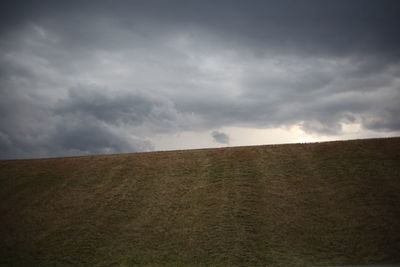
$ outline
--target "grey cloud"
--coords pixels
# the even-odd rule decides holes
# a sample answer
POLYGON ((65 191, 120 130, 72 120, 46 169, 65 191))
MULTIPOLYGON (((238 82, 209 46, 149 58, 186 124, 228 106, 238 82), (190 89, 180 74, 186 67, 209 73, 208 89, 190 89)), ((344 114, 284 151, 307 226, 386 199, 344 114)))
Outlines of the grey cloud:
POLYGON ((229 142, 229 136, 226 134, 222 132, 217 131, 213 131, 211 134, 211 135, 213 138, 215 142, 223 144, 227 144, 228 146, 229 142))
POLYGON ((155 134, 218 129, 225 126, 238 126, 262 128, 287 126, 297 124, 310 133, 340 135, 342 122, 359 122, 364 128, 382 131, 400 131, 399 115, 400 35, 399 2, 390 0, 372 1, 327 1, 323 0, 279 1, 185 1, 181 0, 165 1, 148 0, 144 1, 6 1, 0 12, 0 148, 1 158, 108 153, 151 150, 150 137, 155 134))
MULTIPOLYGON (((56 113, 61 115, 68 114, 73 114, 78 117, 81 116, 90 116, 97 120, 113 125, 117 125, 121 123, 127 123, 133 125, 137 125, 153 118, 154 116, 154 108, 157 104, 163 106, 163 102, 152 102, 150 99, 138 94, 114 95, 110 93, 105 93, 103 88, 93 88, 88 90, 87 87, 79 86, 68 90, 68 97, 59 101, 57 104, 56 113)), ((163 114, 166 120, 170 114, 163 114)))
POLYGON ((144 151, 148 151, 153 148, 150 142, 134 136, 131 136, 124 131, 109 126, 98 121, 86 118, 79 118, 71 116, 64 116, 60 122, 56 127, 56 133, 52 135, 50 142, 55 146, 55 150, 60 149, 59 153, 63 155, 107 154, 110 153, 122 153, 144 151))
POLYGON ((120 153, 152 150, 153 146, 146 136, 148 131, 171 127, 168 123, 171 118, 168 110, 158 116, 158 110, 163 106, 155 108, 154 103, 143 96, 136 98, 130 94, 114 99, 107 99, 102 93, 98 93, 92 89, 82 87, 79 89, 75 88, 71 89, 71 93, 57 102, 49 102, 48 99, 35 100, 35 96, 30 96, 18 94, 18 89, 13 92, 2 93, 0 116, 1 129, 0 134, 0 158, 15 158, 61 156, 113 153, 120 153), (134 127, 144 123, 142 115, 152 121, 145 120, 147 124, 157 124, 144 131, 134 127), (129 109, 129 114, 124 117, 128 104, 132 105, 129 109), (140 99, 140 105, 136 105, 135 99, 140 99), (118 123, 120 117, 126 122, 118 123), (96 109, 98 104, 104 109, 96 109))
POLYGON ((283 50, 287 53, 291 51, 302 51, 307 54, 340 55, 359 53, 376 53, 399 57, 398 49, 400 42, 398 23, 398 12, 400 5, 396 0, 367 1, 357 0, 321 1, 315 0, 291 1, 287 0, 273 1, 254 0, 249 2, 238 1, 184 1, 180 0, 168 1, 122 1, 114 2, 104 1, 11 1, 4 4, 2 25, 9 25, 3 31, 10 31, 13 25, 24 24, 21 22, 36 22, 41 24, 56 25, 63 34, 65 41, 82 45, 110 44, 114 46, 125 42, 114 42, 109 37, 113 34, 111 30, 105 35, 95 24, 100 22, 116 23, 119 29, 123 28, 136 31, 143 36, 154 36, 164 32, 185 31, 197 33, 201 31, 212 33, 216 40, 229 41, 224 45, 235 46, 245 46, 262 53, 265 47, 283 50))
POLYGON ((385 105, 381 105, 380 107, 378 103, 371 103, 371 107, 366 112, 361 115, 361 119, 363 124, 365 128, 381 131, 392 131, 400 129, 400 117, 397 115, 400 114, 400 88, 398 84, 395 90, 387 92, 383 94, 384 100, 385 105))
POLYGON ((138 91, 115 91, 91 85, 80 86, 70 88, 66 98, 59 99, 54 108, 54 113, 62 117, 69 116, 79 118, 84 117, 89 119, 98 121, 114 127, 122 127, 126 126, 131 127, 146 127, 147 131, 162 132, 174 131, 185 126, 185 122, 186 118, 176 110, 173 104, 169 100, 162 97, 138 91))
MULTIPOLYGON (((300 67, 296 69, 293 65, 279 67, 277 71, 270 64, 262 71, 263 64, 255 62, 241 62, 244 69, 249 68, 249 71, 242 72, 240 99, 224 98, 210 98, 207 103, 194 101, 179 102, 178 107, 198 113, 213 119, 210 123, 210 127, 217 127, 221 125, 238 125, 256 127, 276 127, 300 123, 306 131, 327 134, 339 134, 341 130, 340 124, 344 122, 358 122, 371 129, 378 130, 383 123, 367 123, 362 114, 367 114, 378 121, 393 121, 393 123, 385 123, 387 130, 398 131, 395 121, 397 100, 400 94, 398 88, 397 71, 400 70, 400 66, 396 64, 386 68, 378 69, 368 75, 354 72, 358 67, 358 59, 348 59, 344 62, 338 62, 334 59, 324 59, 316 62, 312 59, 299 58, 291 62, 300 62, 300 67), (257 66, 254 72, 252 66, 257 66), (349 75, 352 71, 354 75, 349 75)), ((279 61, 277 55, 277 59, 271 58, 272 61, 279 61)))

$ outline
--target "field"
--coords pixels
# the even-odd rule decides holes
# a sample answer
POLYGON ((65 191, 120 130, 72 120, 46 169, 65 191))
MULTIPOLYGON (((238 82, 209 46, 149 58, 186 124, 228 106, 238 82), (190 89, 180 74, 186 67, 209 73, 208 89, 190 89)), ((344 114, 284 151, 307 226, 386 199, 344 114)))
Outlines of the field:
POLYGON ((400 138, 389 138, 305 144, 293 144, 125 154, 62 158, 0 161, 0 265, 9 266, 251 266, 309 266, 393 263, 400 263, 400 138))

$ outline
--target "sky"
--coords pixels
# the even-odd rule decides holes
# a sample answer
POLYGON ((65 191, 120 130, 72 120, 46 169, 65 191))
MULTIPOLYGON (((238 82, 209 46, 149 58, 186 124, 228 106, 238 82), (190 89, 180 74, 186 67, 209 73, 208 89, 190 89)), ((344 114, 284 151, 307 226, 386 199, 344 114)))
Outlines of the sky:
POLYGON ((161 0, 33 1, 5 0, 0 11, 0 159, 51 157, 214 147, 308 142, 396 136, 400 134, 400 2, 396 0, 296 0, 248 0, 161 0))

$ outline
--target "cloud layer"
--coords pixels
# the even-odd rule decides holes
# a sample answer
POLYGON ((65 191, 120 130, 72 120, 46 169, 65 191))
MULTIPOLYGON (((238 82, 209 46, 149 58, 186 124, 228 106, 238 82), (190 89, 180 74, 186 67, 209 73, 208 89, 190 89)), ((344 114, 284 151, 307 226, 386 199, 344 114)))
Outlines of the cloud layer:
MULTIPOLYGON (((289 1, 111 1, 9 1, 0 12, 0 158, 40 157, 142 151, 153 150, 152 140, 159 134, 172 134, 184 131, 212 131, 224 127, 275 128, 299 125, 304 131, 315 134, 340 135, 343 123, 358 123, 365 129, 385 132, 400 132, 400 33, 398 12, 400 8, 398 1, 320 1, 315 0, 289 1)), ((218 142, 227 144, 230 140, 215 131, 212 137, 218 142)))

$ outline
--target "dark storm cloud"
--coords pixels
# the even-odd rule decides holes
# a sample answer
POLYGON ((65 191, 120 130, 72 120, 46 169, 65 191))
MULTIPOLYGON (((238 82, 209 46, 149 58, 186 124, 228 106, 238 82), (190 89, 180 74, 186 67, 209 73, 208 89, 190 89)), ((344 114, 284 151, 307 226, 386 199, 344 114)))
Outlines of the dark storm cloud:
POLYGON ((152 144, 141 134, 141 126, 156 132, 161 128, 164 132, 172 128, 179 119, 175 115, 173 108, 159 99, 149 96, 128 93, 122 96, 111 95, 105 92, 105 88, 98 88, 88 85, 68 89, 67 95, 54 103, 48 103, 48 99, 36 96, 25 96, 9 94, 1 100, 0 121, 2 128, 0 135, 1 158, 18 157, 28 157, 32 155, 40 157, 111 153, 119 153, 152 150, 152 144), (14 107, 15 102, 20 104, 14 107), (139 131, 139 135, 134 134, 139 131))
POLYGON ((229 144, 229 136, 226 134, 222 132, 217 131, 213 131, 211 134, 211 135, 213 138, 215 142, 223 144, 229 144))
POLYGON ((183 130, 209 130, 229 126, 241 126, 263 128, 300 124, 305 131, 324 134, 340 134, 342 123, 351 122, 359 123, 365 128, 381 131, 400 131, 399 111, 400 95, 400 33, 399 2, 394 0, 368 1, 361 0, 239 1, 157 1, 153 0, 139 1, 29 1, 3 1, 0 16, 0 149, 2 158, 127 152, 153 149, 149 137, 155 134, 176 132, 183 130))
POLYGON ((118 129, 112 128, 107 125, 95 120, 89 119, 85 117, 75 117, 66 115, 56 127, 56 131, 49 140, 52 144, 56 144, 59 151, 55 150, 62 155, 98 154, 113 153, 123 153, 141 151, 149 151, 152 147, 148 141, 142 139, 133 137, 120 132, 118 129))
MULTIPOLYGON (((5 1, 2 10, 2 21, 3 31, 12 31, 14 27, 28 23, 54 25, 69 42, 77 42, 84 46, 91 42, 93 46, 99 41, 103 44, 111 41, 115 46, 118 42, 104 38, 104 34, 97 35, 104 29, 96 28, 102 21, 117 23, 119 27, 137 30, 144 35, 161 34, 164 30, 173 31, 186 30, 196 34, 198 30, 208 31, 218 37, 232 41, 227 46, 246 45, 251 49, 262 51, 265 47, 273 47, 283 49, 287 52, 301 50, 307 53, 338 54, 371 52, 399 56, 398 48, 400 43, 399 29, 395 26, 399 23, 398 15, 400 4, 394 0, 372 1, 357 0, 347 1, 308 0, 294 1, 285 0, 275 1, 254 0, 250 1, 185 1, 181 0, 165 1, 106 1, 5 1)), ((113 34, 107 32, 106 37, 113 34)))
POLYGON ((85 116, 111 125, 127 124, 133 126, 139 125, 145 123, 152 123, 167 128, 169 123, 173 123, 177 120, 175 111, 167 102, 150 96, 137 93, 128 93, 122 94, 109 92, 105 92, 104 88, 89 88, 82 86, 68 89, 68 98, 60 100, 57 104, 55 111, 58 115, 62 116, 67 114, 79 117, 85 116))

